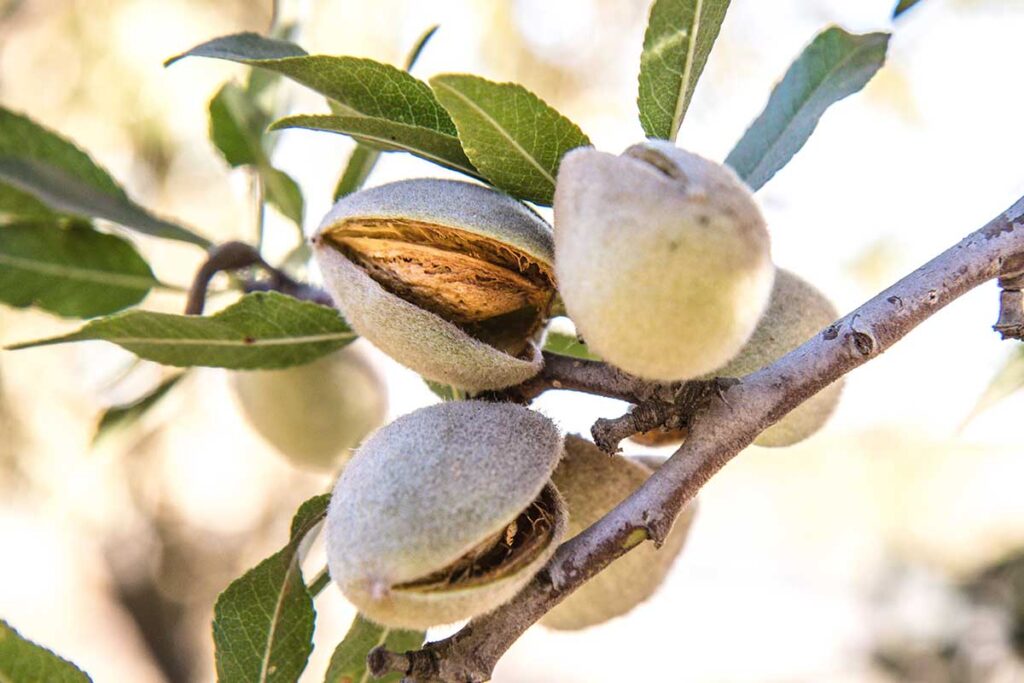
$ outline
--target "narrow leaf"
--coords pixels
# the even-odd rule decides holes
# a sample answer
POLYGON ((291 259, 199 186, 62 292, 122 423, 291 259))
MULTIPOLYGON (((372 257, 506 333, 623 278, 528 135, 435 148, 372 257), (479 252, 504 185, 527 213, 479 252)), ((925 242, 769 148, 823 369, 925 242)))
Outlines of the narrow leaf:
POLYGON ((899 0, 893 12, 892 18, 895 19, 911 8, 918 4, 921 0, 899 0))
POLYGON ((301 228, 303 218, 304 204, 301 189, 291 177, 271 165, 264 134, 270 118, 253 99, 249 92, 232 82, 223 86, 209 104, 210 138, 229 164, 234 167, 245 165, 253 167, 262 181, 266 200, 301 228))
POLYGON ((965 422, 965 424, 981 413, 987 410, 1011 395, 1024 389, 1024 344, 1017 344, 1005 361, 995 374, 965 422))
POLYGON ((356 337, 335 309, 296 299, 274 292, 255 292, 247 295, 231 306, 212 316, 186 316, 135 310, 92 321, 76 332, 59 337, 19 344, 7 348, 17 349, 88 340, 105 340, 119 345, 144 359, 178 367, 195 366, 222 367, 232 369, 261 369, 282 368, 310 362, 351 342, 356 337))
POLYGON ((425 31, 416 42, 407 56, 405 67, 405 71, 411 71, 414 67, 420 56, 427 45, 441 26, 435 25, 425 31))
MULTIPOLYGON (((293 42, 299 28, 297 22, 291 22, 286 24, 279 24, 271 27, 269 38, 284 44, 272 48, 281 56, 297 56, 307 54, 304 50, 293 42)), ((270 71, 259 69, 255 69, 250 72, 246 87, 248 94, 255 98, 260 98, 281 80, 281 75, 270 71)))
POLYGON ((111 176, 73 143, 25 117, 0 107, 0 214, 40 216, 40 203, 55 211, 110 220, 150 235, 189 242, 206 248, 210 242, 183 227, 155 217, 133 202, 111 176))
POLYGON ((248 93, 235 83, 225 83, 211 100, 209 106, 209 138, 230 166, 235 167, 245 165, 260 166, 268 163, 262 144, 262 133, 269 123, 268 119, 249 97, 248 93))
POLYGON ((88 683, 91 679, 73 664, 41 646, 23 638, 20 634, 4 621, 0 619, 0 680, 4 683, 88 683))
MULTIPOLYGON (((359 142, 358 141, 336 186, 333 197, 335 201, 362 188, 375 167, 380 155, 380 150, 359 142)), ((424 49, 438 29, 437 24, 426 31, 415 44, 408 56, 406 62, 406 71, 411 71, 424 49)), ((463 155, 460 147, 458 153, 463 155)))
POLYGON ((235 61, 256 60, 265 59, 269 60, 308 55, 305 50, 291 41, 265 37, 251 32, 245 32, 216 38, 202 44, 186 52, 166 60, 163 66, 167 67, 188 56, 201 56, 235 61))
POLYGON ((265 167, 258 170, 263 180, 266 200, 283 215, 301 228, 303 220, 304 208, 304 200, 299 184, 290 176, 277 168, 265 167))
POLYGON ((428 86, 401 69, 367 59, 343 56, 310 55, 266 57, 276 49, 263 43, 268 40, 252 34, 236 34, 205 43, 168 61, 168 65, 186 56, 200 56, 224 59, 275 71, 324 95, 346 109, 346 114, 369 116, 432 129, 452 135, 457 134, 451 120, 428 86))
POLYGON ((465 392, 453 386, 443 383, 430 380, 423 378, 424 382, 431 391, 433 393, 444 401, 449 401, 462 400, 466 397, 465 392))
POLYGON ((142 300, 157 282, 149 266, 130 243, 119 237, 98 232, 85 223, 73 222, 66 227, 54 222, 24 222, 0 226, 0 301, 18 307, 35 306, 62 316, 85 318, 110 314, 133 305, 142 300))
POLYGON ((111 407, 103 413, 93 437, 94 444, 116 429, 122 429, 137 423, 144 415, 161 401, 181 380, 186 373, 180 373, 165 380, 151 391, 130 403, 111 407))
POLYGON ((558 166, 563 155, 571 149, 590 144, 589 140, 576 124, 560 114, 534 94, 517 84, 492 82, 472 75, 449 74, 433 77, 430 82, 439 99, 454 120, 466 155, 474 167, 495 186, 515 196, 544 205, 551 205, 558 166))
POLYGON ((379 646, 384 646, 394 652, 404 652, 420 648, 425 640, 425 633, 420 631, 394 630, 375 624, 361 615, 357 615, 345 637, 333 653, 325 678, 325 683, 365 683, 371 681, 378 683, 398 683, 403 676, 399 673, 387 675, 381 678, 372 678, 368 669, 366 659, 370 651, 379 646))
POLYGON ((373 148, 363 144, 357 144, 351 155, 334 191, 333 200, 335 201, 362 188, 375 166, 381 153, 379 149, 373 148))
POLYGON ((602 360, 598 356, 592 353, 584 343, 580 341, 576 335, 553 330, 549 330, 546 336, 544 350, 561 355, 588 360, 602 360))
POLYGON ((851 34, 838 27, 831 27, 818 35, 790 67, 783 79, 774 89, 763 112, 753 123, 725 161, 755 190, 761 187, 801 149, 815 129, 820 118, 832 104, 862 89, 884 63, 889 39, 887 33, 851 34))
POLYGON ((141 233, 155 237, 191 243, 206 248, 212 244, 205 238, 181 226, 155 216, 123 194, 115 195, 103 192, 56 166, 44 161, 0 156, 0 180, 18 189, 33 195, 55 211, 66 214, 108 220, 141 233))
POLYGON ((675 140, 696 86, 719 32, 731 0, 655 0, 650 13, 641 56, 637 100, 641 124, 648 137, 675 140))
POLYGON ((280 551, 262 562, 231 584, 216 601, 213 625, 217 674, 219 683, 279 683, 296 681, 304 670, 311 652, 315 617, 312 597, 306 589, 299 564, 299 547, 303 540, 325 517, 330 496, 322 495, 309 500, 300 507, 293 520, 290 542, 280 551))
POLYGON ((412 126, 384 119, 362 116, 297 115, 284 118, 272 124, 271 130, 290 128, 301 128, 345 134, 368 146, 385 151, 405 151, 445 167, 476 177, 480 177, 464 153, 458 137, 427 128, 412 126))

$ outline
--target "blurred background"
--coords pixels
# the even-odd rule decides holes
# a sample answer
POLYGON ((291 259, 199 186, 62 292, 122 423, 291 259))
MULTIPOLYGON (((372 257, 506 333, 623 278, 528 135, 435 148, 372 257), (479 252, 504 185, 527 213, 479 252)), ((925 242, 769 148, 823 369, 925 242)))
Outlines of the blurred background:
MULTIPOLYGON (((850 375, 839 413, 821 434, 790 450, 748 449, 708 485, 689 545, 659 595, 626 617, 573 635, 533 629, 501 660, 495 681, 1024 681, 1024 560, 1012 559, 1024 550, 1024 447, 1019 424, 1024 391, 971 417, 998 367, 1017 349, 991 331, 999 303, 994 283, 956 301, 882 357, 850 375)), ((89 671, 96 681, 213 681, 210 621, 215 596, 230 580, 282 545, 294 507, 330 486, 332 477, 297 470, 282 459, 246 425, 221 370, 194 371, 138 425, 91 443, 103 409, 131 399, 168 375, 110 345, 93 343, 0 354, 0 618, 89 671)), ((775 81, 818 30, 833 22, 853 31, 894 30, 888 63, 866 89, 831 109, 804 150, 758 194, 770 223, 775 261, 814 282, 847 311, 988 220, 1024 193, 1024 138, 1021 134, 1024 4, 1018 0, 925 0, 891 25, 892 0, 734 0, 680 135, 679 145, 721 160, 763 106, 775 81)), ((207 102, 223 82, 246 78, 246 68, 194 58, 164 70, 163 60, 217 35, 269 28, 271 0, 0 0, 0 102, 74 138, 148 207, 197 227, 214 240, 255 239, 255 212, 245 171, 231 171, 207 139, 207 102)), ((598 147, 615 152, 643 137, 635 112, 636 74, 649 0, 374 0, 282 0, 280 11, 301 24, 296 40, 311 52, 365 56, 399 65, 419 34, 435 23, 441 26, 413 73, 467 71, 524 84, 581 125, 598 147)), ((315 228, 353 145, 347 138, 305 131, 281 133, 273 161, 299 181, 306 195, 306 234, 315 228)), ((354 613, 331 587, 318 598, 316 648, 305 678, 320 681, 327 661, 354 613)), ((587 433, 594 418, 621 414, 622 403, 550 392, 536 406, 568 431, 587 433)), ((145 238, 137 242, 163 281, 184 286, 201 258, 194 249, 145 238)), ((417 377, 376 353, 372 358, 389 381, 392 417, 436 400, 417 377)), ((55 334, 78 325, 45 314, 2 308, 0 344, 55 334)), ((385 155, 369 184, 444 171, 405 155, 385 155)), ((267 225, 267 255, 279 260, 296 244, 295 228, 272 212, 267 225)), ((322 98, 286 83, 286 112, 325 112, 322 98)), ((161 291, 144 302, 149 309, 181 312, 183 296, 161 291)), ((313 573, 322 565, 322 551, 314 547, 308 562, 313 573)))

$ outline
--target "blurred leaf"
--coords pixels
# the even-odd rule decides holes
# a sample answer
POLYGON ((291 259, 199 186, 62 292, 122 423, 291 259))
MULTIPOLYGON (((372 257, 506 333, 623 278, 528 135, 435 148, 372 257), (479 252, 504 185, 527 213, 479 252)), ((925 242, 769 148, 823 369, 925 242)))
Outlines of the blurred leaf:
POLYGON ((4 683, 88 683, 91 679, 73 664, 50 651, 24 638, 4 621, 0 619, 0 680, 4 683))
POLYGON ((988 386, 967 418, 964 422, 965 424, 980 414, 1016 392, 1024 389, 1024 343, 1020 343, 1015 346, 1006 360, 993 377, 988 386))
POLYGON ((783 79, 774 89, 763 112, 753 123, 725 161, 754 189, 759 189, 801 149, 816 127, 820 118, 831 105, 863 88, 884 63, 889 39, 887 33, 851 34, 838 27, 831 27, 818 35, 790 67, 783 79))
POLYGON ((467 396, 464 392, 450 385, 423 378, 424 382, 431 391, 433 393, 444 401, 464 400, 467 396))
POLYGON ((586 345, 580 341, 576 335, 566 333, 557 331, 549 330, 546 336, 544 350, 561 355, 588 360, 601 360, 600 357, 590 352, 586 345))
MULTIPOLYGON (((246 84, 246 92, 255 99, 259 99, 281 80, 281 75, 270 71, 259 69, 252 69, 246 84)), ((306 54, 302 48, 294 44, 293 40, 298 30, 298 25, 293 22, 288 24, 280 24, 271 28, 270 38, 285 44, 278 49, 291 52, 282 56, 296 56, 306 54)))
POLYGON ((8 185, 0 183, 0 219, 6 218, 13 219, 50 219, 59 215, 31 194, 8 185))
POLYGON ((186 56, 200 56, 224 59, 275 71, 330 98, 343 107, 346 114, 368 116, 431 129, 451 135, 456 135, 456 129, 428 86, 401 69, 367 59, 343 56, 311 55, 267 57, 267 53, 274 52, 274 45, 268 47, 261 42, 282 43, 250 34, 237 34, 209 41, 165 63, 169 65, 186 56))
POLYGON ((266 199, 283 215, 294 222, 300 229, 300 237, 305 240, 305 236, 301 232, 304 210, 304 199, 300 188, 296 181, 284 172, 277 169, 268 167, 260 171, 263 180, 266 199))
POLYGON ((309 242, 305 240, 290 251, 283 260, 281 266, 287 273, 301 273, 312 257, 313 253, 309 242))
POLYGON ((892 18, 895 19, 911 8, 918 4, 921 0, 899 0, 893 12, 892 18))
POLYGON ((235 83, 225 83, 209 103, 209 138, 232 167, 247 165, 259 166, 267 163, 262 141, 263 132, 269 123, 269 119, 249 97, 245 91, 235 83))
POLYGON ((728 9, 731 0, 656 0, 652 6, 641 55, 637 101, 641 123, 646 134, 650 137, 675 140, 691 99, 728 9))
POLYGON ((520 85, 508 83, 496 83, 471 75, 450 74, 436 76, 430 81, 439 99, 454 120, 466 155, 477 170, 496 187, 518 197, 544 205, 551 205, 558 166, 563 155, 571 149, 591 144, 589 139, 577 126, 520 85))
POLYGON ((458 137, 442 133, 432 129, 408 125, 385 119, 363 116, 296 115, 284 118, 274 123, 270 129, 301 128, 339 133, 351 136, 365 145, 385 151, 405 151, 445 167, 479 178, 478 174, 464 153, 458 137))
POLYGON ((440 27, 439 25, 433 25, 422 34, 408 54, 405 66, 405 71, 411 71, 415 65, 424 49, 436 33, 440 27))
POLYGON ((369 176, 372 172, 381 153, 379 149, 371 148, 363 144, 357 144, 350 157, 343 173, 338 182, 333 195, 333 200, 335 201, 362 188, 369 176))
POLYGON ((86 318, 109 314, 136 304, 143 299, 157 282, 149 266, 130 243, 119 237, 98 232, 88 225, 76 221, 64 228, 56 222, 23 222, 0 226, 0 301, 18 307, 35 306, 62 316, 86 318))
MULTIPOLYGON (((362 188, 375 167, 380 155, 380 150, 358 142, 336 186, 333 197, 335 201, 362 188)), ((423 50, 440 27, 436 25, 426 31, 419 39, 410 52, 406 61, 406 71, 411 71, 423 50)), ((458 153, 464 157, 460 147, 458 153)))
POLYGON ((394 630, 376 624, 368 620, 361 615, 357 615, 345 637, 333 653, 325 678, 325 683, 353 683, 373 680, 377 683, 398 683, 402 677, 401 673, 390 674, 380 678, 372 678, 368 670, 366 659, 370 651, 382 645, 395 652, 404 652, 421 648, 425 638, 425 633, 420 631, 394 630))
POLYGON ((265 131, 270 121, 269 115, 260 108, 247 92, 235 83, 226 83, 211 101, 209 107, 210 139, 221 152, 228 164, 234 167, 245 165, 253 167, 262 179, 266 200, 301 228, 304 204, 301 189, 290 176, 272 166, 266 148, 265 131))
POLYGON ((135 310, 92 321, 79 330, 68 335, 10 346, 12 350, 77 341, 103 340, 115 343, 145 359, 172 366, 203 366, 236 369, 266 369, 283 368, 310 362, 353 341, 356 336, 335 309, 271 292, 255 292, 247 295, 231 306, 212 316, 186 316, 135 310))
POLYGON ((0 181, 0 213, 38 216, 42 213, 40 203, 59 212, 106 219, 150 235, 188 242, 204 247, 210 246, 210 242, 183 227, 155 217, 131 200, 111 176, 73 143, 25 117, 0 107, 0 181))
POLYGON ((293 519, 290 542, 280 551, 262 562, 235 581, 220 595, 216 603, 213 630, 218 683, 296 682, 305 668, 313 647, 312 640, 315 618, 312 597, 306 589, 299 564, 299 549, 303 540, 325 517, 330 496, 322 495, 304 502, 293 519))
POLYGON ((175 386, 179 383, 186 373, 180 373, 165 380, 151 391, 131 403, 111 407, 104 412, 98 424, 92 440, 93 444, 116 429, 128 427, 136 423, 168 393, 175 386))

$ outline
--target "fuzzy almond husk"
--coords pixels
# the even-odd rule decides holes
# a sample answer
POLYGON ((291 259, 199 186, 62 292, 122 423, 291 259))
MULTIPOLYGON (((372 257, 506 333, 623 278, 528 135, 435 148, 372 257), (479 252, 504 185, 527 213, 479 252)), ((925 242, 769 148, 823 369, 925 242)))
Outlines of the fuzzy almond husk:
POLYGON ((568 312, 589 347, 607 361, 631 373, 653 380, 672 381, 696 378, 726 363, 738 352, 753 331, 767 303, 774 273, 765 222, 749 189, 730 169, 664 142, 650 140, 616 156, 585 147, 570 152, 561 161, 554 198, 556 273, 559 290, 568 312))
POLYGON ((314 251, 329 292, 353 328, 395 359, 429 379, 472 391, 504 388, 524 381, 539 372, 542 360, 535 344, 554 294, 553 245, 550 227, 529 208, 504 194, 482 186, 453 180, 413 179, 364 190, 341 199, 325 217, 314 239, 314 251))
MULTIPOLYGON (((676 521, 663 546, 659 549, 652 543, 644 543, 618 559, 570 595, 541 619, 540 623, 550 628, 560 630, 577 630, 601 623, 628 612, 654 594, 665 578, 685 544, 696 509, 695 501, 685 509, 676 521)), ((569 513, 568 540, 594 523, 639 487, 653 472, 652 468, 633 459, 607 455, 590 442, 570 434, 565 441, 566 454, 551 479, 565 500, 569 513)))
POLYGON ((343 465, 352 449, 385 420, 387 406, 387 392, 383 379, 360 351, 349 346, 307 364, 280 370, 239 371, 230 373, 232 387, 249 422, 260 435, 293 464, 314 470, 335 471, 343 465))
MULTIPOLYGON (((769 305, 748 343, 729 363, 714 372, 715 377, 741 377, 761 369, 804 343, 837 319, 839 313, 829 299, 812 285, 787 270, 778 269, 769 305)), ((844 381, 840 379, 819 392, 759 435, 754 443, 759 446, 782 447, 795 444, 809 437, 821 429, 831 416, 839 401, 844 381)))
POLYGON ((422 628, 469 618, 493 609, 514 596, 551 556, 565 532, 565 507, 555 489, 546 485, 562 453, 562 436, 550 420, 521 406, 461 400, 432 406, 408 414, 379 430, 357 451, 336 484, 326 521, 329 573, 349 600, 371 620, 391 627, 422 628), (548 541, 514 571, 494 572, 496 578, 465 587, 456 584, 439 591, 404 588, 444 570, 496 535, 500 536, 541 494, 544 487, 554 523, 548 541))

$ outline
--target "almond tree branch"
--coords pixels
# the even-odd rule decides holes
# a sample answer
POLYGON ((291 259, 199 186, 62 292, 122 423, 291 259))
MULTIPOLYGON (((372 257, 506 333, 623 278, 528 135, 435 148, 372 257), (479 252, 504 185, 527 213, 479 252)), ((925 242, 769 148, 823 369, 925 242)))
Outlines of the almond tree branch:
MULTIPOLYGON (((703 404, 690 419, 688 439, 644 485, 592 526, 558 548, 550 562, 514 600, 473 621, 455 635, 411 653, 391 653, 379 647, 367 660, 376 677, 397 670, 411 683, 476 683, 489 680, 495 663, 526 629, 583 583, 645 538, 661 544, 682 508, 711 477, 766 429, 808 398, 853 369, 880 355, 924 320, 971 289, 998 276, 1005 283, 1024 272, 1024 196, 1007 211, 771 365, 740 380, 703 404)), ((558 388, 612 387, 611 395, 629 400, 644 393, 611 369, 576 361, 558 361, 560 382, 580 384, 558 388)), ((544 375, 558 374, 552 367, 544 375)))
POLYGON ((219 272, 238 270, 257 266, 268 274, 269 279, 264 281, 254 280, 246 280, 242 282, 242 289, 246 292, 274 290, 300 299, 313 301, 322 305, 332 306, 332 302, 328 294, 321 289, 296 281, 281 270, 272 266, 265 261, 255 247, 243 242, 233 241, 211 247, 207 258, 195 274, 189 291, 185 309, 185 315, 200 315, 204 310, 210 281, 219 272))

